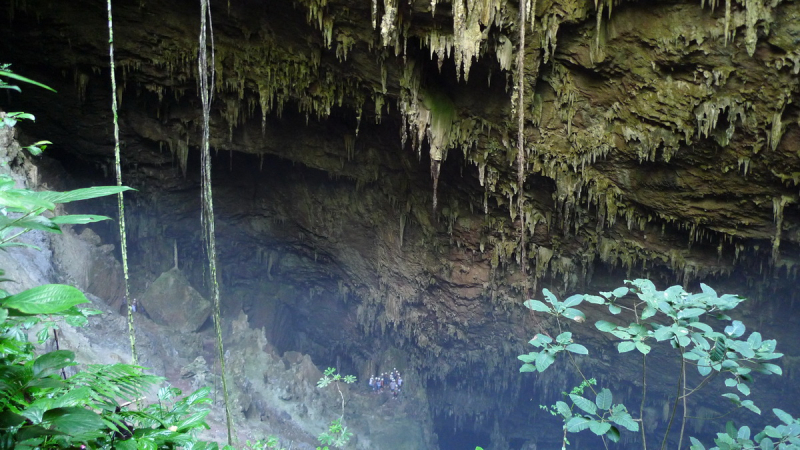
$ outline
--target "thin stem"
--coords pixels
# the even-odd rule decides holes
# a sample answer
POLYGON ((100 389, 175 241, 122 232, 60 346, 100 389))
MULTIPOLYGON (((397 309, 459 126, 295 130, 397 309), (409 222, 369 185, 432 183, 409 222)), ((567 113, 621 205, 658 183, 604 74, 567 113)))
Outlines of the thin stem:
POLYGON ((687 397, 693 394, 700 389, 712 379, 716 377, 719 373, 720 372, 715 372, 709 376, 705 377, 701 383, 697 386, 689 391, 688 393, 685 393, 683 397, 687 397))
POLYGON ((340 417, 340 421, 343 420, 345 405, 345 400, 342 392, 340 388, 339 382, 337 380, 336 385, 337 389, 340 395, 342 402, 342 411, 340 417))
POLYGON ((643 415, 645 405, 646 393, 647 389, 646 378, 647 371, 646 358, 647 358, 646 354, 642 354, 643 361, 642 366, 643 370, 642 383, 642 399, 640 405, 639 417, 640 419, 640 427, 642 438, 643 446, 643 450, 647 450, 646 438, 645 427, 645 423, 643 415))
MULTIPOLYGON (((573 356, 571 352, 566 352, 572 364, 578 372, 586 384, 593 393, 597 396, 597 393, 593 386, 589 383, 587 378, 581 370, 575 361, 573 356)), ((556 318, 559 330, 559 334, 563 332, 559 317, 556 314, 556 318)))
POLYGON ((674 420, 677 408, 681 393, 681 386, 684 371, 682 372, 678 383, 676 397, 674 404, 673 404, 671 416, 668 425, 667 429, 665 433, 662 441, 661 450, 663 450, 666 448, 667 440, 670 430, 674 420))
POLYGON ((683 393, 682 397, 683 407, 683 414, 679 442, 678 450, 681 450, 682 446, 682 442, 684 435, 685 428, 687 415, 686 384, 686 367, 685 360, 683 357, 684 351, 681 347, 681 368, 682 372, 681 376, 682 380, 682 389, 683 393))

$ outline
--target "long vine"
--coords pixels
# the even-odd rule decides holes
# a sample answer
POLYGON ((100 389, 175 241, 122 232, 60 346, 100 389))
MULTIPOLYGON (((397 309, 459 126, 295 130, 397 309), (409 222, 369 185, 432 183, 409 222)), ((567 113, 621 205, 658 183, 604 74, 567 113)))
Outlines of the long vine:
POLYGON ((217 277, 215 231, 215 224, 212 193, 210 151, 210 110, 213 92, 215 73, 215 59, 213 27, 211 17, 211 10, 209 0, 201 0, 201 13, 198 64, 200 89, 203 113, 203 122, 201 152, 201 173, 202 177, 201 196, 202 209, 201 218, 204 240, 209 266, 209 274, 213 303, 213 314, 220 368, 226 418, 228 444, 233 445, 232 421, 227 384, 222 336, 220 305, 220 291, 217 277), (207 36, 210 36, 211 58, 210 65, 208 59, 208 51, 207 36))
MULTIPOLYGON (((118 205, 120 242, 123 269, 125 297, 127 312, 127 318, 132 362, 133 366, 138 364, 138 357, 136 349, 134 320, 133 313, 133 304, 130 300, 129 283, 129 273, 127 255, 127 239, 123 192, 119 192, 117 196, 118 205)), ((117 90, 115 72, 114 44, 113 31, 112 8, 111 0, 107 0, 109 41, 110 72, 112 93, 112 109, 115 144, 115 167, 117 186, 122 187, 122 179, 118 115, 117 90)))

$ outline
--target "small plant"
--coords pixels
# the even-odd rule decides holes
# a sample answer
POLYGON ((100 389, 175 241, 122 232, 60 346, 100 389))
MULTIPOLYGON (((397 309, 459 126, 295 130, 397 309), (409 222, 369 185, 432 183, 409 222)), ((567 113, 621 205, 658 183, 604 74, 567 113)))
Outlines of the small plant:
MULTIPOLYGON (((642 418, 647 390, 647 357, 656 343, 668 344, 680 356, 680 368, 676 378, 678 394, 674 400, 667 429, 660 445, 664 449, 678 409, 682 405, 678 443, 679 450, 684 441, 687 416, 687 398, 706 386, 714 376, 725 376, 725 386, 734 391, 722 394, 737 408, 744 408, 758 414, 762 411, 748 398, 755 373, 782 375, 782 369, 772 362, 784 356, 776 351, 776 341, 763 339, 760 333, 754 331, 745 339, 745 325, 725 314, 746 299, 733 295, 718 296, 714 290, 701 283, 701 293, 690 294, 678 285, 659 292, 648 279, 626 281, 627 285, 598 295, 574 295, 560 302, 547 288, 542 291, 547 303, 537 300, 528 300, 524 304, 528 309, 554 316, 560 333, 554 338, 538 333, 530 342, 537 350, 517 357, 523 362, 520 372, 543 372, 551 366, 559 354, 565 353, 583 380, 580 386, 554 405, 546 409, 564 420, 562 449, 569 444, 567 434, 586 430, 614 442, 620 441, 620 428, 641 433, 642 447, 647 449, 647 436, 642 418), (637 419, 631 415, 625 405, 613 403, 613 394, 608 388, 594 389, 595 379, 587 379, 577 363, 576 356, 589 354, 587 347, 574 342, 572 333, 564 330, 565 320, 583 323, 587 316, 577 308, 583 301, 608 307, 610 314, 618 315, 625 311, 633 321, 626 325, 602 320, 595 322, 595 329, 614 337, 618 353, 638 352, 642 362, 642 398, 637 419), (686 366, 694 366, 703 378, 696 386, 687 386, 686 366), (721 332, 710 325, 718 322, 727 323, 721 332), (591 391, 593 399, 583 396, 586 389, 591 391)), ((736 428, 730 421, 724 433, 718 433, 713 449, 800 449, 800 421, 780 409, 772 409, 783 425, 769 426, 754 434, 747 425, 736 428)), ((691 450, 705 450, 703 443, 691 436, 691 450)))
POLYGON ((342 426, 345 404, 345 399, 340 386, 340 382, 351 384, 356 382, 356 377, 352 375, 343 375, 336 373, 336 369, 328 367, 323 373, 323 377, 317 383, 317 388, 324 388, 332 384, 336 386, 341 398, 341 413, 340 418, 333 420, 329 426, 328 431, 322 433, 318 439, 325 447, 317 447, 317 450, 328 450, 330 445, 337 449, 343 447, 352 438, 353 433, 348 431, 346 426, 342 426))

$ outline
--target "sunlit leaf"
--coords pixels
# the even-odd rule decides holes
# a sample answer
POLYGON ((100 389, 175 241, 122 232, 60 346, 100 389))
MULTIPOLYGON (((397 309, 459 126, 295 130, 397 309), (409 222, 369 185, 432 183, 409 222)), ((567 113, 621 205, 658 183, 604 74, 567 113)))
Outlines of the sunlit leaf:
POLYGON ((83 293, 72 286, 51 284, 39 286, 5 298, 0 301, 0 305, 5 308, 17 310, 25 314, 54 314, 60 312, 78 304, 87 303, 88 301, 83 293))

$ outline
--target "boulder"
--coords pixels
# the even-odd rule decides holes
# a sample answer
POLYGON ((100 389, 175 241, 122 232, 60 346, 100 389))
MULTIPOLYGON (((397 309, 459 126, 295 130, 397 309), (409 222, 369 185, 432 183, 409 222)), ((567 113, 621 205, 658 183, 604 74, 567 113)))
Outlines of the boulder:
POLYGON ((158 277, 149 287, 139 302, 153 321, 161 325, 169 326, 182 332, 193 332, 198 330, 208 318, 212 309, 212 304, 193 288, 186 278, 178 268, 173 268, 158 277))

